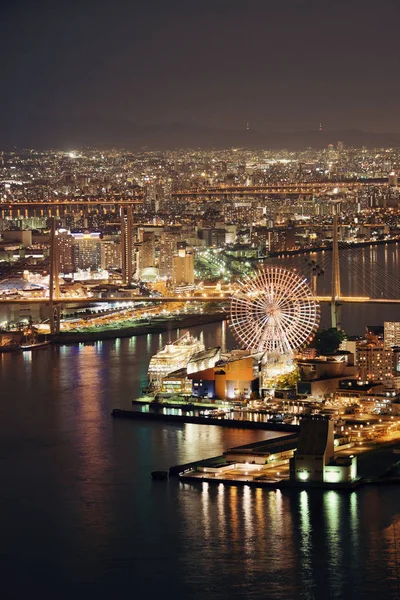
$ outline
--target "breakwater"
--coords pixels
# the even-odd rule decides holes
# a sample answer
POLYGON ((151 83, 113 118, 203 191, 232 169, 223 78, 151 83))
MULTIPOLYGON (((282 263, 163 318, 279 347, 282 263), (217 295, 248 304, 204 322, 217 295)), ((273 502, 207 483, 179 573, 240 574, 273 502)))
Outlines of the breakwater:
POLYGON ((174 415, 152 412, 144 412, 132 410, 114 409, 111 414, 115 418, 120 418, 147 421, 162 421, 172 423, 187 423, 209 425, 214 425, 222 427, 285 432, 299 432, 299 426, 284 423, 280 424, 265 422, 257 422, 245 420, 207 417, 203 416, 186 415, 174 415))

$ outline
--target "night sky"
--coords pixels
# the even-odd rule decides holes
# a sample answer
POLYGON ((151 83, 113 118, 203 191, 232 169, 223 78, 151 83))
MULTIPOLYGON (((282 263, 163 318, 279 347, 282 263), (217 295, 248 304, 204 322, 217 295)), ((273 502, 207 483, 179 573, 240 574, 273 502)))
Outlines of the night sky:
POLYGON ((75 0, 67 1, 3 0, 1 16, 1 65, 0 124, 4 139, 12 139, 13 131, 34 130, 39 122, 45 136, 55 124, 73 118, 131 121, 140 126, 180 123, 210 128, 244 129, 247 121, 254 130, 293 132, 317 129, 321 120, 325 130, 363 129, 371 131, 400 133, 399 95, 400 91, 399 47, 400 0, 146 0, 75 0))

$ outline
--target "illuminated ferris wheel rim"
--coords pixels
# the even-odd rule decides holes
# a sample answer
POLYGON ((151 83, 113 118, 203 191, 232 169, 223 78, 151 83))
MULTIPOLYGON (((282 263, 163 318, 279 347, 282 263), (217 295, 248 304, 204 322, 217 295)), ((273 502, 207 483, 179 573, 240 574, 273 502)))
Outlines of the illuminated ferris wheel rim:
POLYGON ((239 286, 232 298, 230 326, 236 339, 248 349, 267 352, 292 353, 306 343, 318 326, 319 320, 319 306, 305 278, 300 276, 295 272, 278 266, 268 266, 257 270, 253 276, 248 276, 239 282, 239 286))

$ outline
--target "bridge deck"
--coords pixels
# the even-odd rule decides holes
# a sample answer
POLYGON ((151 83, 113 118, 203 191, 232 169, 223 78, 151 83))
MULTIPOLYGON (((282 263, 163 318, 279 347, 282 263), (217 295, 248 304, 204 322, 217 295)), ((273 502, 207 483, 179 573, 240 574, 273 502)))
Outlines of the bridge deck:
MULTIPOLYGON (((199 297, 195 296, 188 297, 184 296, 180 297, 159 297, 133 296, 129 298, 115 297, 116 298, 93 297, 76 297, 54 298, 53 304, 76 303, 80 304, 95 303, 125 303, 137 302, 160 303, 167 303, 198 302, 202 303, 207 302, 216 302, 214 303, 229 302, 232 296, 214 297, 216 296, 203 296, 199 297)), ((373 298, 365 297, 339 297, 334 301, 339 304, 356 303, 381 304, 400 304, 400 299, 373 298)), ((0 298, 0 304, 16 304, 20 303, 35 304, 49 304, 50 298, 24 298, 0 298)), ((332 298, 328 296, 315 296, 314 299, 320 303, 332 303, 332 298)))

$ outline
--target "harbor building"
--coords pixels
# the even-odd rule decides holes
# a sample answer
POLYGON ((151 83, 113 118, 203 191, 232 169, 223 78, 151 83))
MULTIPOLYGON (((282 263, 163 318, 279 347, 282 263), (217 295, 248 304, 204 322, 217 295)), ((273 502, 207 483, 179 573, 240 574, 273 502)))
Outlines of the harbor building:
POLYGON ((300 381, 297 382, 297 393, 303 396, 308 396, 321 399, 336 392, 340 386, 341 380, 345 377, 355 377, 358 373, 358 369, 353 363, 353 353, 343 351, 334 355, 324 356, 319 356, 318 358, 306 359, 301 358, 296 361, 300 372, 300 381))
POLYGON ((151 359, 148 372, 150 384, 165 392, 185 394, 189 393, 198 398, 210 398, 224 400, 228 399, 241 401, 250 398, 252 393, 258 394, 259 388, 259 359, 245 351, 234 351, 222 355, 220 347, 205 349, 201 347, 201 342, 187 335, 172 344, 168 344, 151 359))
POLYGON ((188 377, 193 381, 193 395, 197 397, 207 396, 222 399, 241 400, 250 398, 252 392, 258 393, 259 389, 259 358, 252 355, 245 351, 233 351, 227 354, 223 354, 213 367, 209 367, 195 372, 188 373, 188 377))
POLYGON ((291 468, 291 480, 298 482, 313 482, 336 483, 350 482, 355 480, 357 476, 357 460, 354 455, 334 457, 334 421, 321 417, 314 417, 310 418, 304 418, 301 422, 297 448, 290 462, 291 468))
POLYGON ((269 439, 262 441, 258 441, 226 450, 223 454, 225 456, 227 463, 239 463, 263 465, 268 464, 277 466, 292 458, 298 442, 298 433, 292 433, 276 438, 269 439))

